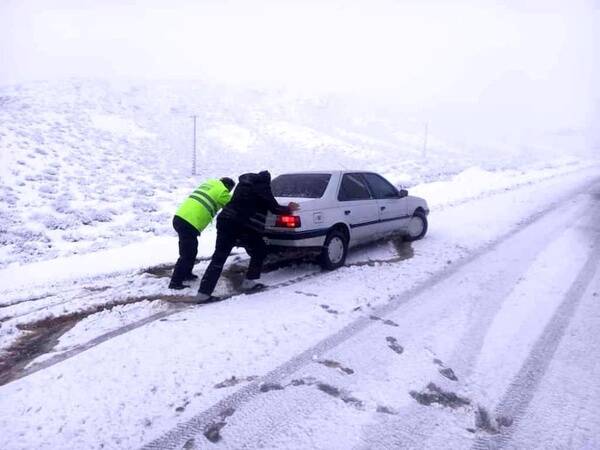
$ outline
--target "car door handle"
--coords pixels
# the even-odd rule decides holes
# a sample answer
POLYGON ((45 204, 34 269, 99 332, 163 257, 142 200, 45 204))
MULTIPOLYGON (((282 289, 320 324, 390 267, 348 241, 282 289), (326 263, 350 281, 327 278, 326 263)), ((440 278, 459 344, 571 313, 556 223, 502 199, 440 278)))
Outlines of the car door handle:
POLYGON ((345 215, 349 215, 351 212, 351 210, 345 210, 344 213, 345 215))
POLYGON ((380 209, 382 211, 386 209, 386 206, 381 206, 380 209))

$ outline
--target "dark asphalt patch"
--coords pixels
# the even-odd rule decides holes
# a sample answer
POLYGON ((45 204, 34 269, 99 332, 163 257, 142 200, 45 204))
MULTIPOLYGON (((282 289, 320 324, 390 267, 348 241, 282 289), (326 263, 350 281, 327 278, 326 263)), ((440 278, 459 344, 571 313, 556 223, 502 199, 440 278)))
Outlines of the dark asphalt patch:
POLYGON ((284 390, 285 388, 284 386, 279 383, 265 383, 260 385, 260 392, 264 393, 275 390, 284 390))
POLYGON ((195 447, 195 440, 194 438, 190 438, 183 446, 183 450, 193 450, 195 447))
POLYGON ((435 358, 433 360, 434 364, 440 366, 439 373, 448 379, 452 380, 453 381, 458 381, 458 379, 454 372, 451 368, 445 366, 443 362, 439 359, 435 358))
POLYGON ((331 314, 339 314, 339 311, 338 311, 334 309, 330 308, 330 306, 325 304, 321 304, 320 307, 324 309, 327 312, 331 314))
POLYGON ((481 406, 479 406, 475 412, 475 425, 476 429, 486 432, 490 434, 498 434, 498 429, 493 425, 487 410, 481 406))
POLYGON ((83 289, 84 289, 91 292, 103 292, 109 289, 111 289, 111 286, 84 286, 83 289))
POLYGON ((219 442, 222 438, 220 433, 223 427, 227 424, 225 420, 228 417, 232 416, 235 412, 235 408, 228 408, 222 412, 219 417, 219 421, 208 425, 205 429, 203 434, 210 442, 215 443, 219 442))
POLYGON ((310 297, 318 297, 318 295, 313 293, 300 291, 294 291, 294 293, 301 295, 302 295, 310 297))
POLYGON ((402 354, 404 350, 404 348, 399 344, 398 343, 396 338, 389 336, 385 338, 388 343, 388 347, 398 354, 402 354))
POLYGON ((391 320, 387 319, 382 319, 382 318, 375 315, 370 315, 369 318, 374 321, 381 321, 386 325, 395 327, 399 327, 399 325, 395 322, 391 320))
POLYGON ((340 390, 337 388, 328 384, 324 383, 318 383, 317 386, 318 389, 330 395, 335 397, 339 397, 340 395, 340 390))
POLYGON ((347 396, 345 395, 340 397, 343 402, 347 404, 349 404, 357 409, 362 410, 364 409, 364 403, 360 400, 352 396, 347 396))
POLYGON ((290 383, 290 385, 295 387, 308 385, 308 386, 312 385, 316 383, 315 379, 311 377, 306 378, 298 379, 293 379, 290 383))
POLYGON ((179 413, 184 412, 186 408, 190 403, 190 401, 188 400, 186 400, 183 405, 176 408, 175 411, 179 413))
POLYGON ((429 383, 424 391, 421 392, 413 391, 408 392, 416 401, 422 405, 429 406, 434 403, 455 409, 459 407, 466 406, 471 404, 470 400, 459 396, 453 392, 445 391, 433 383, 429 383))
POLYGON ((360 400, 352 396, 340 389, 334 386, 330 385, 326 383, 317 383, 317 388, 323 392, 333 397, 341 399, 344 403, 349 404, 354 407, 358 409, 364 409, 364 403, 360 400))
POLYGON ((376 409, 376 412, 386 414, 395 415, 399 414, 392 408, 387 406, 379 405, 378 405, 376 409))
POLYGON ((222 438, 220 434, 221 429, 226 425, 226 422, 218 422, 208 426, 206 430, 204 431, 204 435, 210 442, 215 443, 219 442, 222 438))
POLYGON ((261 385, 259 390, 263 393, 275 390, 282 390, 289 387, 314 386, 319 390, 333 397, 341 400, 345 403, 350 405, 360 410, 364 410, 364 402, 345 391, 333 385, 319 381, 312 377, 305 377, 307 378, 293 379, 288 385, 282 385, 278 383, 266 383, 261 385))
POLYGON ((498 425, 504 427, 508 427, 512 426, 513 422, 513 420, 511 417, 503 416, 499 416, 495 418, 498 425))
POLYGON ((318 363, 330 368, 340 369, 343 372, 349 375, 353 374, 354 370, 350 368, 345 367, 340 363, 336 361, 330 360, 317 360, 318 363))
POLYGON ((475 429, 467 429, 472 432, 482 431, 488 434, 493 435, 501 433, 501 428, 506 427, 510 427, 513 423, 513 418, 506 416, 499 416, 492 418, 486 408, 479 405, 475 411, 475 429))
POLYGON ((444 369, 439 369, 440 374, 441 374, 445 377, 453 381, 458 381, 458 379, 455 374, 451 368, 442 368, 444 369))
POLYGON ((237 376, 232 376, 232 377, 221 382, 216 384, 213 388, 220 389, 234 386, 236 385, 245 382, 250 382, 255 380, 259 377, 255 376, 251 376, 239 378, 235 377, 237 376))

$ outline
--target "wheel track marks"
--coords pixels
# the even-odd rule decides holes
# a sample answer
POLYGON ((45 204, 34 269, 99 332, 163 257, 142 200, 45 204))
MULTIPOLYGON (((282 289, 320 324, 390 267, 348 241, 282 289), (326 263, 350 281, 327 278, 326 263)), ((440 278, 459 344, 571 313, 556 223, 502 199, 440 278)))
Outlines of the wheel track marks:
MULTIPOLYGON (((597 272, 600 265, 600 237, 595 240, 589 257, 558 308, 534 345, 525 362, 509 386, 504 396, 496 408, 496 415, 510 419, 517 425, 529 406, 544 375, 547 370, 569 324, 587 288, 597 272)), ((484 449, 499 449, 509 443, 516 427, 514 426, 493 437, 477 439, 472 448, 477 450, 484 449)))
MULTIPOLYGON (((291 375, 301 368, 312 362, 314 354, 322 354, 337 346, 373 324, 373 320, 368 317, 360 317, 342 328, 337 332, 327 337, 266 374, 257 380, 222 399, 184 423, 180 423, 174 428, 142 447, 142 449, 167 449, 180 447, 190 438, 203 432, 204 428, 224 411, 229 408, 238 408, 245 403, 251 400, 260 393, 260 385, 266 383, 280 383, 286 377, 291 375)), ((391 297, 389 302, 375 309, 376 316, 384 316, 392 312, 415 297, 452 276, 464 267, 484 255, 494 250, 505 241, 511 238, 520 227, 515 227, 493 241, 461 259, 435 273, 427 280, 418 284, 399 295, 391 297)), ((521 227, 531 226, 562 205, 565 199, 561 198, 535 214, 521 222, 521 227)), ((572 192, 584 192, 593 185, 599 183, 597 178, 572 192)))

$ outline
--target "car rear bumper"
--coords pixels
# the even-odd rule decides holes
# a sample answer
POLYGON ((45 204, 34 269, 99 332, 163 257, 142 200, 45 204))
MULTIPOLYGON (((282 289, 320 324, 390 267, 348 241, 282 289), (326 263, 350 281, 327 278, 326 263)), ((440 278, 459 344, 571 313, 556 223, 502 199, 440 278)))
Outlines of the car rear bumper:
POLYGON ((265 233, 265 240, 268 246, 285 247, 323 247, 328 230, 329 229, 298 231, 275 231, 267 229, 265 233))

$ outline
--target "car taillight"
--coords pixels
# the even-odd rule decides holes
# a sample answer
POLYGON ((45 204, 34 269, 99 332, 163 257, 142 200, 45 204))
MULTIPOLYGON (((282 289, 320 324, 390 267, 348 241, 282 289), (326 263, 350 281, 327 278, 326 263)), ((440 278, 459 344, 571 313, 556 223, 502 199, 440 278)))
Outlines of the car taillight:
POLYGON ((287 215, 278 215, 276 219, 275 227, 293 228, 297 228, 301 226, 301 221, 299 216, 287 215))

